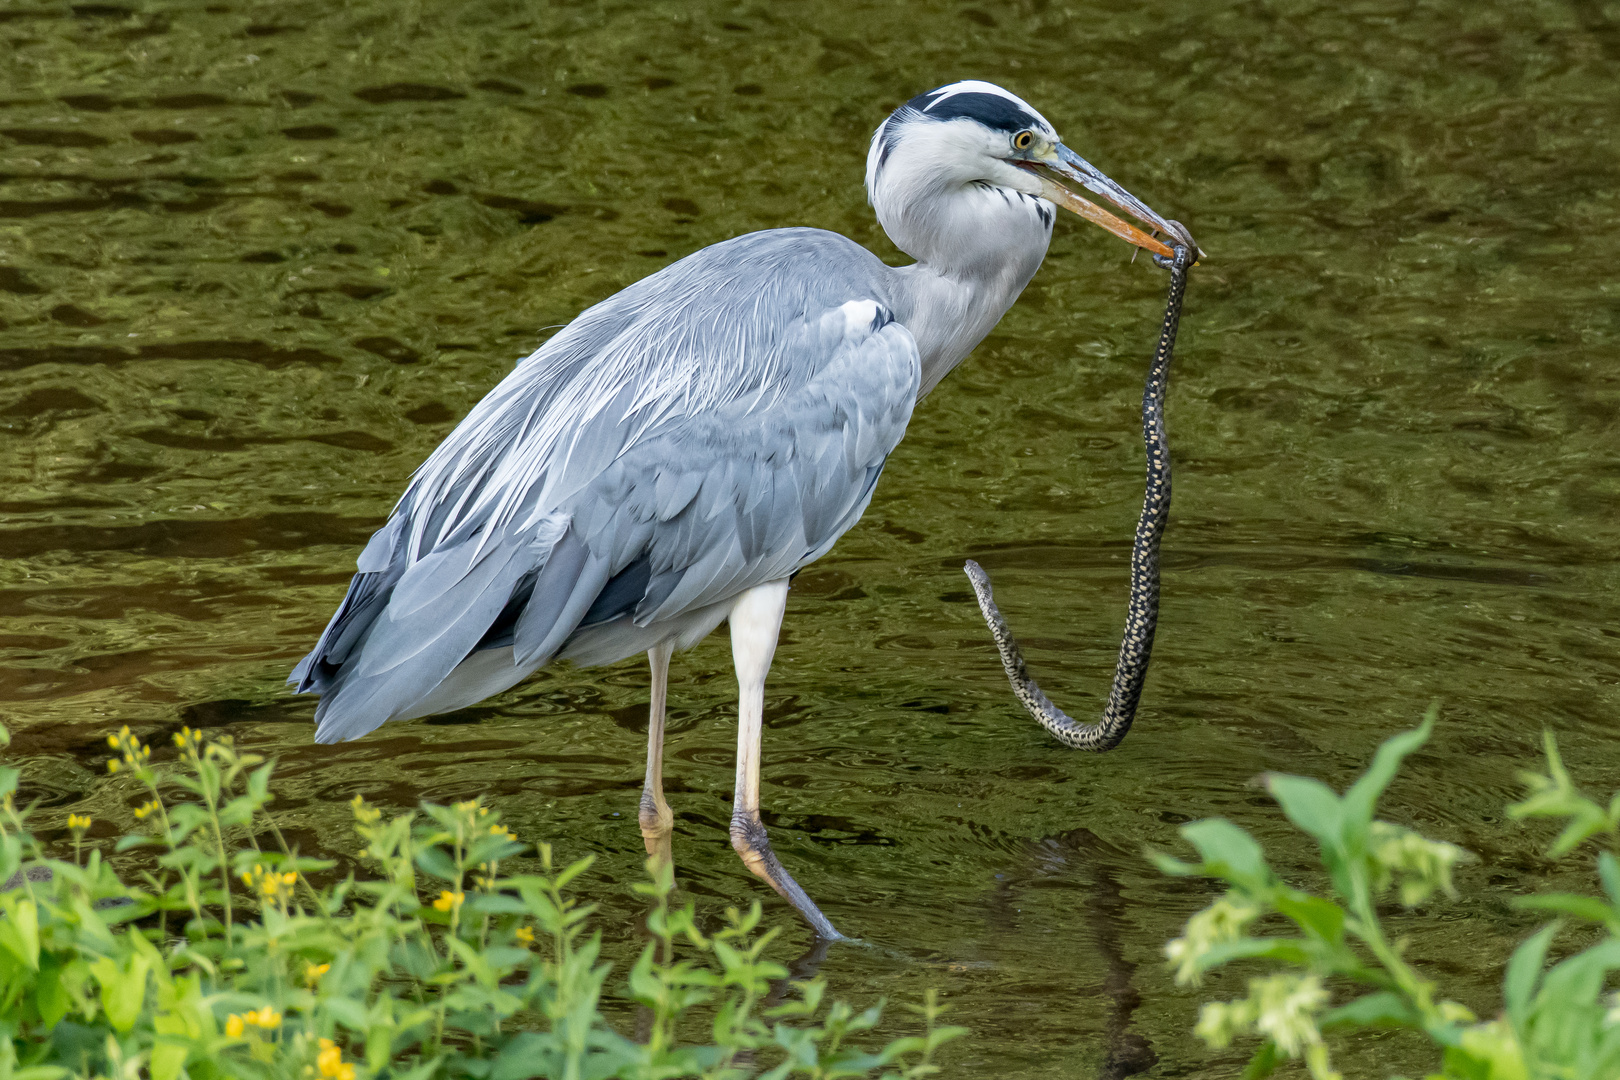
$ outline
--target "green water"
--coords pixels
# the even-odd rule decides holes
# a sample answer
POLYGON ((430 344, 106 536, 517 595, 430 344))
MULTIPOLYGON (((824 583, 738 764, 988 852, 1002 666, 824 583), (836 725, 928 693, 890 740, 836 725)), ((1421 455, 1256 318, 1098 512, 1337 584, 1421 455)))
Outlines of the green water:
MULTIPOLYGON (((1500 960, 1532 923, 1505 906, 1511 895, 1583 880, 1585 862, 1542 860, 1546 834, 1501 818, 1545 726, 1557 730, 1580 781, 1608 791, 1620 780, 1620 521, 1620 3, 1305 2, 1112 4, 349 2, 3 0, 0 19, 0 704, 47 814, 93 811, 99 832, 128 821, 133 792, 100 771, 100 738, 120 722, 159 739, 185 721, 281 757, 283 821, 305 848, 344 848, 345 801, 490 796, 525 835, 596 855, 610 947, 633 948, 645 669, 555 670, 481 707, 330 748, 310 745, 310 705, 279 686, 339 599, 358 550, 422 457, 511 365, 583 306, 704 245, 757 228, 809 224, 843 232, 895 260, 860 191, 866 138, 890 108, 919 91, 963 76, 997 80, 1040 107, 1073 146, 1160 211, 1189 223, 1211 258, 1194 273, 1169 405, 1177 481, 1158 647, 1136 731, 1105 758, 1063 751, 1015 706, 959 568, 968 555, 983 561, 1047 691, 1082 716, 1099 710, 1123 617, 1127 544, 1142 489, 1135 413, 1165 275, 1077 218, 1060 222, 1046 266, 998 330, 920 407, 864 521, 797 582, 767 698, 763 798, 778 852, 837 924, 875 947, 837 947, 820 967, 839 995, 910 998, 936 985, 976 1034, 948 1057, 954 1076, 1122 1076, 1158 1057, 1152 1075, 1233 1076, 1239 1057, 1212 1055, 1188 1034, 1200 994, 1172 986, 1159 949, 1208 892, 1158 878, 1139 854, 1197 816, 1228 814, 1277 845, 1279 869, 1305 882, 1314 863, 1252 780, 1272 768, 1346 782, 1380 739, 1441 700, 1444 722, 1392 791, 1387 814, 1483 854, 1412 949, 1465 1002, 1494 1009, 1500 960)), ((668 780, 682 881, 709 911, 764 896, 793 957, 809 937, 734 857, 727 840, 734 730, 729 651, 722 633, 675 662, 668 780)), ((1411 1043, 1366 1039, 1344 1056, 1351 1070, 1424 1068, 1411 1043)))

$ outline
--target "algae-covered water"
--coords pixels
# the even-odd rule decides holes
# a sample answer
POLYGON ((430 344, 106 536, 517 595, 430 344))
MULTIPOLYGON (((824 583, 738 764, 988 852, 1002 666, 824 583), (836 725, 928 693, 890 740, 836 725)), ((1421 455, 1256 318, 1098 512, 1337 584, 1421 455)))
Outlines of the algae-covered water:
MULTIPOLYGON (((840 996, 912 998, 934 985, 975 1033, 946 1057, 959 1076, 1234 1075, 1239 1054, 1213 1055, 1189 1034, 1199 999, 1239 991, 1235 976, 1179 990, 1162 967, 1162 944, 1210 892, 1159 878, 1141 850, 1176 847, 1179 822, 1223 813, 1254 829, 1300 882, 1315 862, 1252 780, 1274 768, 1346 783, 1381 739, 1442 702, 1438 733, 1391 791, 1385 814, 1483 855, 1415 926, 1413 953, 1463 1001, 1494 1011, 1502 958, 1534 922, 1506 907, 1512 895, 1585 880, 1586 861, 1542 859, 1547 833, 1503 819, 1545 726, 1556 730, 1579 780, 1605 792, 1620 783, 1620 273, 1620 3, 1534 2, 953 3, 117 0, 5 0, 0 22, 0 706, 46 816, 93 811, 101 836, 128 822, 133 792, 103 773, 101 737, 122 722, 153 738, 189 722, 281 758, 283 822, 305 846, 344 850, 345 801, 357 792, 392 808, 483 793, 526 835, 599 860, 591 882, 612 951, 635 946, 645 667, 552 671, 485 705, 330 748, 310 744, 311 701, 286 697, 280 682, 331 614, 359 550, 422 457, 513 363, 584 306, 700 247, 756 228, 807 224, 842 231, 896 261, 860 191, 866 138, 891 108, 921 90, 966 76, 1000 81, 1042 109, 1075 148, 1163 213, 1188 222, 1211 257, 1194 273, 1168 410, 1177 477, 1158 646, 1136 730, 1112 755, 1073 755, 1036 728, 1013 701, 960 569, 966 556, 984 562, 1048 692, 1082 716, 1101 707, 1122 621, 1128 540, 1142 492, 1136 407, 1165 275, 1077 218, 1060 222, 1046 266, 996 333, 920 407, 864 521, 797 581, 767 698, 763 798, 778 852, 838 925, 870 945, 836 947, 819 967, 840 996)), ((729 649, 721 633, 675 663, 668 779, 682 882, 708 911, 765 896, 787 960, 810 943, 791 913, 742 868, 727 842, 734 731, 729 649)), ((1414 1043, 1364 1038, 1343 1059, 1350 1069, 1423 1069, 1414 1043)))

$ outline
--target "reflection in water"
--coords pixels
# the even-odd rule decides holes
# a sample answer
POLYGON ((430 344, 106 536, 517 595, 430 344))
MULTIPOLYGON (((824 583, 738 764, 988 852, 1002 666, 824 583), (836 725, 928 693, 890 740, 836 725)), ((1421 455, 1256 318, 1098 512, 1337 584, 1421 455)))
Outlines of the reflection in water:
POLYGON ((1119 851, 1083 827, 1021 845, 1018 863, 1009 863, 1006 874, 999 874, 990 909, 992 926, 1003 933, 1018 934, 1020 925, 1019 915, 1029 889, 1061 883, 1076 873, 1092 879, 1080 887, 1082 898, 1073 911, 1073 936, 1088 940, 1105 964, 1098 989, 1104 1011, 1098 1080, 1115 1080, 1145 1072, 1160 1060, 1147 1038, 1130 1028, 1132 1016, 1143 1002, 1134 980, 1138 965, 1125 957, 1127 926, 1125 917, 1129 904, 1110 865, 1131 860, 1133 853, 1119 851))
MULTIPOLYGON (((592 876, 619 968, 635 954, 642 844, 635 819, 647 678, 636 666, 550 673, 489 704, 333 749, 310 746, 309 703, 282 698, 279 680, 313 638, 409 472, 513 362, 581 308, 697 248, 755 228, 816 224, 890 255, 857 186, 870 130, 900 100, 953 78, 990 77, 1040 105, 1074 149, 1197 234, 1214 255, 1191 285, 1168 415, 1178 480, 1155 665, 1133 737, 1105 760, 1075 761, 1017 713, 959 571, 970 554, 989 569, 1051 694, 1082 709, 1111 670, 1140 481, 1135 403, 1160 308, 1162 277, 1092 229, 1059 229, 1046 265, 1001 327, 920 407, 863 523, 796 581, 766 709, 764 794, 779 852, 838 926, 884 948, 833 950, 821 967, 836 995, 911 1000, 932 983, 975 1032, 945 1059, 959 1075, 1086 1077, 1138 1034, 1170 1073, 1221 1074, 1190 1035, 1196 996, 1172 986, 1159 951, 1206 895, 1159 878, 1137 852, 1177 846, 1176 823, 1222 813, 1258 831, 1291 879, 1315 863, 1248 779, 1273 768, 1345 782, 1382 738, 1442 699, 1441 728, 1390 794, 1389 816, 1486 854, 1429 946, 1471 1006, 1496 1009, 1497 962, 1527 927, 1503 903, 1560 873, 1532 855, 1544 838, 1499 819, 1543 725, 1556 729, 1578 781, 1600 787, 1619 765, 1620 382, 1616 382, 1616 19, 1600 4, 1010 4, 512 5, 493 0, 152 6, 39 5, 0 12, 0 702, 49 812, 130 820, 99 759, 105 732, 127 721, 146 738, 203 721, 279 758, 285 827, 342 850, 353 793, 396 808, 486 792, 524 835, 600 856, 592 876), (1082 827, 1093 837, 1044 864, 1032 853, 1082 827)), ((678 659, 667 754, 682 886, 715 909, 760 895, 728 846, 735 691, 723 637, 678 659)), ((1370 1042, 1345 1072, 1431 1067, 1401 1045, 1370 1042)), ((809 940, 772 900, 789 956, 809 940)))
POLYGON ((1129 1028, 1131 1017, 1143 1001, 1132 980, 1137 966, 1124 957, 1125 924, 1123 917, 1127 906, 1120 885, 1108 868, 1108 863, 1129 855, 1109 848, 1087 829, 1080 828, 1061 835, 1052 846, 1071 850, 1089 865, 1096 881, 1083 909, 1096 947, 1105 959, 1107 971, 1102 990, 1113 1001, 1105 1022, 1106 1043, 1103 1068, 1098 1073, 1099 1080, 1112 1080, 1141 1073, 1152 1067, 1159 1060, 1147 1039, 1129 1028))

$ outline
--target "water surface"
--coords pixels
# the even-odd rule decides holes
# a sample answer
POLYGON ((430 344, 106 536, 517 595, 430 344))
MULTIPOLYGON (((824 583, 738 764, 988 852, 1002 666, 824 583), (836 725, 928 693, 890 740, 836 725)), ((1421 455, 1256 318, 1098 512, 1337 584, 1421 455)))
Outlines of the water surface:
MULTIPOLYGON (((842 996, 911 998, 937 985, 976 1034, 948 1057, 954 1075, 1042 1077, 1235 1074, 1237 1055, 1212 1055, 1189 1035, 1200 995, 1171 985, 1159 950, 1208 891, 1159 879, 1140 855, 1189 819, 1225 813, 1276 845, 1279 869, 1306 883, 1314 862, 1252 780, 1272 768, 1347 782, 1379 741, 1440 699, 1444 722, 1392 791, 1386 814, 1484 854, 1412 949, 1463 1001, 1493 1011, 1502 958, 1532 923, 1506 909, 1511 895, 1584 880, 1584 860, 1544 861, 1545 834, 1501 818, 1545 726, 1557 730, 1579 779, 1607 791, 1618 775, 1620 505, 1620 141, 1620 7, 1612 3, 1051 3, 595 3, 419 0, 13 3, 0 10, 0 704, 47 814, 93 811, 101 831, 128 823, 132 792, 100 772, 100 738, 122 722, 153 738, 190 722, 281 757, 286 825, 308 846, 342 844, 346 800, 357 792, 391 807, 486 793, 526 835, 600 857, 595 880, 613 949, 633 948, 646 675, 641 665, 551 671, 491 703, 333 748, 310 745, 310 701, 285 697, 280 680, 315 637, 411 470, 509 367, 584 306, 700 247, 756 228, 809 224, 844 232, 896 262, 859 189, 867 137, 888 110, 922 89, 970 76, 1021 92, 1085 155, 1159 210, 1189 223, 1212 258, 1194 273, 1169 405, 1177 481, 1158 648, 1136 731, 1105 758, 1070 754, 1023 717, 1007 688, 960 569, 969 555, 984 563, 1046 689, 1074 713, 1099 711, 1122 622, 1128 540, 1142 491, 1135 408, 1162 301, 1163 274, 1097 229, 1062 221, 1045 267, 996 333, 920 407, 864 521, 797 582, 767 699, 763 801, 779 853, 837 924, 874 945, 836 949, 821 968, 842 996)), ((735 693, 723 633, 676 661, 668 777, 682 880, 709 910, 767 895, 728 847, 735 693)), ((1348 1070, 1425 1068, 1411 1043, 1367 1038, 1345 1055, 1348 1070)), ((774 898, 788 959, 809 940, 774 898)))

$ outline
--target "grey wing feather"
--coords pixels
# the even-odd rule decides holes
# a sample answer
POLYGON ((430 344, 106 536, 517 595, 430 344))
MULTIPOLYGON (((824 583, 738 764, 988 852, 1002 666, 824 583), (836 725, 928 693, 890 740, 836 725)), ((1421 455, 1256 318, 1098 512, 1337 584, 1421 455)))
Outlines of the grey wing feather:
MULTIPOLYGON (((920 369, 912 336, 873 305, 852 304, 829 315, 825 322, 862 314, 877 325, 849 333, 817 376, 766 410, 725 409, 667 436, 651 438, 624 455, 626 470, 639 472, 650 486, 677 485, 699 477, 698 492, 676 515, 657 521, 645 551, 654 580, 674 575, 676 582, 664 596, 651 589, 633 619, 643 626, 683 609, 707 605, 761 583, 786 576, 823 554, 864 512, 883 462, 903 435, 915 399, 920 369)), ((602 544, 620 527, 618 513, 603 528, 602 544)))
POLYGON ((469 658, 508 647, 515 666, 528 671, 560 654, 615 658, 640 650, 660 623, 723 601, 756 584, 785 577, 822 554, 861 516, 887 456, 903 434, 921 379, 916 344, 884 304, 890 271, 842 236, 811 230, 777 230, 710 247, 590 309, 495 387, 419 470, 388 523, 364 550, 350 591, 316 648, 292 673, 299 690, 320 693, 318 739, 352 739, 397 716, 418 715, 423 701, 450 702, 463 663, 479 687, 516 682, 469 658))

